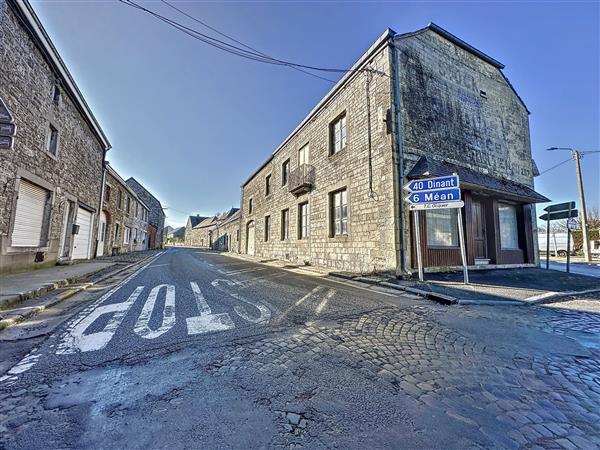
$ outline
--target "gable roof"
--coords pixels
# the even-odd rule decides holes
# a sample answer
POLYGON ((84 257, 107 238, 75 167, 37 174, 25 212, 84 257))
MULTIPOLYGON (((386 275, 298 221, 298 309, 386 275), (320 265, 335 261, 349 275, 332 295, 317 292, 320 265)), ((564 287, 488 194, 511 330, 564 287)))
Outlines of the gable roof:
POLYGON ((164 213, 161 202, 150 192, 140 183, 133 177, 128 178, 126 182, 129 186, 133 185, 132 189, 138 188, 142 190, 150 197, 158 203, 160 209, 160 213, 164 215, 164 213))
POLYGON ((74 101, 75 105, 81 113, 88 124, 101 143, 105 151, 109 150, 112 146, 87 103, 68 69, 28 0, 9 0, 8 4, 14 7, 18 16, 25 24, 25 28, 48 63, 54 70, 57 76, 59 76, 63 84, 62 85, 74 101))
POLYGON ((194 227, 200 223, 202 221, 208 217, 197 215, 191 215, 187 218, 190 223, 192 227, 194 227))

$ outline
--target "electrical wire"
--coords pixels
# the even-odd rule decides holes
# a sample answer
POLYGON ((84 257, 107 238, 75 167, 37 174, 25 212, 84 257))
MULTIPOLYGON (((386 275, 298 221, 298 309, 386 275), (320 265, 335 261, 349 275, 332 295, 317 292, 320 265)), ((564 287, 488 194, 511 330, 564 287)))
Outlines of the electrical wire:
POLYGON ((271 57, 257 51, 244 49, 202 33, 197 30, 188 27, 174 20, 161 15, 156 12, 142 6, 132 0, 118 0, 120 3, 145 12, 166 23, 172 27, 194 38, 214 47, 232 54, 248 59, 268 64, 333 73, 338 73, 361 72, 367 71, 384 75, 388 75, 380 71, 373 69, 350 69, 328 68, 312 66, 286 61, 271 57))
MULTIPOLYGON (((160 0, 165 4, 176 11, 194 21, 220 35, 242 46, 247 49, 255 52, 259 54, 268 58, 272 58, 271 56, 252 47, 226 34, 211 26, 199 19, 182 10, 174 5, 165 0, 160 0)), ((301 68, 294 66, 289 66, 296 70, 319 79, 332 83, 335 83, 336 81, 310 72, 301 68)))
POLYGON ((539 173, 541 174, 537 175, 540 176, 562 165, 572 160, 572 158, 570 158, 557 164, 539 173))

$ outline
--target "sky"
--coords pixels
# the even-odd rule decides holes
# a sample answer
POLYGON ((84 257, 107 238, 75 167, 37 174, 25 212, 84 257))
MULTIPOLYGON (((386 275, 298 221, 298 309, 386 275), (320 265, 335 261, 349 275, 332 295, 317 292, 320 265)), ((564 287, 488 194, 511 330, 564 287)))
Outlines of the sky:
MULTIPOLYGON (((211 215, 239 205, 241 184, 273 151, 333 85, 289 68, 271 66, 230 55, 196 40, 143 13, 116 1, 52 1, 30 0, 112 144, 107 159, 124 178, 134 176, 160 199, 167 215, 166 224, 182 227, 190 214, 211 215)), ((531 112, 530 119, 532 154, 541 172, 569 158, 568 151, 546 152, 548 146, 571 147, 583 150, 600 150, 600 2, 451 2, 207 2, 171 0, 174 5, 215 28, 271 56, 308 65, 327 67, 350 67, 387 27, 399 33, 417 30, 432 21, 506 65, 504 71, 531 112)), ((570 161, 536 178, 536 190, 557 202, 578 200, 574 162, 570 161)), ((600 206, 600 154, 589 154, 581 161, 588 208, 600 206)), ((209 33, 159 1, 140 1, 145 6, 209 33)))

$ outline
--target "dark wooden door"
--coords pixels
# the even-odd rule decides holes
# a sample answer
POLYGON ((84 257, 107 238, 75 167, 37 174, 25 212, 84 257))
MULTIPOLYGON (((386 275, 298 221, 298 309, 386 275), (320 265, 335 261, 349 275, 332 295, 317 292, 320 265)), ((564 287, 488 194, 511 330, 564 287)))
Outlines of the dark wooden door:
POLYGON ((473 241, 474 258, 487 258, 486 231, 485 208, 483 202, 473 199, 471 207, 471 218, 473 241))

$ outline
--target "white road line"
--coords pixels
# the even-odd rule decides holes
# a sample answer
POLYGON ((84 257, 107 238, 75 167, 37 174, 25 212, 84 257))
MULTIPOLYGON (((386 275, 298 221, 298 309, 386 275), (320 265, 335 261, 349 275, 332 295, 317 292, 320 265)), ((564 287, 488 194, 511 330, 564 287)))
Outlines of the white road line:
POLYGON ((282 277, 286 275, 285 273, 278 273, 274 274, 270 274, 262 277, 255 277, 247 280, 241 281, 236 282, 236 283, 244 288, 247 288, 255 284, 262 283, 269 281, 271 279, 278 278, 282 277))
POLYGON ((238 270, 230 271, 225 271, 221 269, 218 269, 218 273, 219 272, 225 275, 233 275, 247 273, 260 271, 267 270, 267 268, 247 268, 238 270))
POLYGON ((250 322, 260 324, 264 324, 269 322, 271 315, 270 309, 260 302, 253 301, 245 298, 236 293, 232 292, 228 289, 222 287, 221 285, 233 286, 237 283, 227 279, 214 279, 211 284, 218 289, 236 299, 242 302, 250 305, 257 309, 260 313, 258 317, 254 317, 248 313, 246 309, 237 305, 234 307, 234 311, 242 318, 250 322))
POLYGON ((153 265, 148 268, 150 268, 159 267, 172 265, 169 263, 165 263, 167 264, 159 264, 153 265))
POLYGON ((171 329, 174 325, 176 320, 175 313, 175 287, 172 285, 161 284, 152 289, 146 301, 138 319, 134 327, 134 332, 144 339, 153 339, 160 336, 171 329), (163 317, 161 326, 153 331, 149 326, 150 318, 155 305, 158 294, 163 287, 166 288, 166 295, 165 304, 163 310, 163 317))
POLYGON ((190 282, 191 287, 195 297, 199 312, 199 316, 186 318, 186 322, 189 336, 190 335, 205 333, 215 331, 221 331, 236 328, 228 313, 212 314, 211 310, 196 282, 190 282))
POLYGON ((329 300, 335 295, 336 291, 337 290, 331 289, 330 288, 326 295, 316 308, 315 311, 318 316, 323 310, 326 306, 329 300))
POLYGON ((324 287, 319 285, 319 286, 316 287, 304 296, 298 300, 295 304, 295 306, 298 306, 311 296, 317 293, 319 290, 324 289, 324 287))

